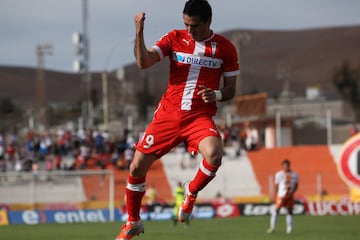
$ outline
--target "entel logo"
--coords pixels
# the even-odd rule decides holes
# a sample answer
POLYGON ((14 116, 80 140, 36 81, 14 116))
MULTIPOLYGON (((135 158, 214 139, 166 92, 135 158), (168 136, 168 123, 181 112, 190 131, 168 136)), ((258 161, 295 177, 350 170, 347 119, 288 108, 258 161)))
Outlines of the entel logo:
POLYGON ((34 224, 45 223, 46 221, 46 217, 43 213, 30 210, 26 211, 24 211, 22 215, 22 220, 23 218, 24 223, 34 225, 34 224))
MULTIPOLYGON (((78 211, 56 211, 54 212, 50 211, 48 212, 52 214, 52 217, 48 216, 48 218, 53 218, 53 221, 57 223, 61 223, 84 222, 106 222, 106 219, 101 210, 86 211, 80 210, 78 211)), ((31 211, 24 211, 22 215, 22 218, 25 224, 34 224, 45 223, 51 219, 47 219, 46 214, 43 212, 31 211)))

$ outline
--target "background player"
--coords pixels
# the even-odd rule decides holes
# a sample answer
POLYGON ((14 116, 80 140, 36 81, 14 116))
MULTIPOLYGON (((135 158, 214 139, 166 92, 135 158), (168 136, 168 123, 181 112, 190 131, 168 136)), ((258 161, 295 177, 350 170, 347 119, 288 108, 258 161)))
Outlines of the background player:
MULTIPOLYGON (((173 225, 176 226, 178 222, 178 215, 179 209, 183 201, 184 191, 184 189, 181 182, 178 182, 177 186, 175 190, 175 196, 174 200, 175 200, 174 204, 173 221, 173 225)), ((187 225, 189 225, 189 218, 186 222, 187 225)))
POLYGON ((136 33, 134 51, 137 65, 141 68, 148 68, 165 57, 169 57, 170 63, 170 73, 167 89, 162 98, 154 115, 153 119, 136 145, 136 151, 130 167, 126 189, 128 220, 123 226, 116 240, 126 240, 145 231, 140 218, 141 203, 145 190, 145 182, 146 174, 153 162, 161 157, 182 142, 184 142, 189 152, 195 154, 199 152, 204 157, 194 178, 184 184, 184 200, 179 209, 178 218, 179 222, 186 222, 190 217, 197 194, 214 178, 217 171, 220 166, 223 153, 223 148, 220 135, 213 120, 217 110, 216 101, 226 101, 232 99, 235 93, 236 83, 236 75, 240 73, 236 49, 232 43, 224 37, 214 33, 210 28, 212 17, 212 8, 206 0, 188 0, 185 4, 183 11, 183 20, 186 30, 173 30, 159 39, 153 47, 147 49, 144 40, 144 29, 145 13, 138 13, 134 18, 136 33), (223 85, 219 83, 223 78, 223 85))
POLYGON ((292 232, 293 218, 294 194, 298 187, 298 174, 291 170, 290 165, 290 161, 286 158, 282 163, 283 170, 278 171, 275 175, 275 187, 276 193, 275 210, 272 212, 270 220, 270 227, 267 232, 270 233, 274 232, 276 223, 277 221, 277 217, 281 208, 283 207, 287 208, 286 223, 286 231, 289 235, 292 232))

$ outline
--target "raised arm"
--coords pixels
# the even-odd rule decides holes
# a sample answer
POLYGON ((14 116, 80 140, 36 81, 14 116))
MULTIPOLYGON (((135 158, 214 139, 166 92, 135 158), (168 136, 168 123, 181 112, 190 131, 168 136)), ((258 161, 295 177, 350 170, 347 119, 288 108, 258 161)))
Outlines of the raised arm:
POLYGON ((138 67, 143 69, 152 66, 152 65, 160 60, 160 57, 156 50, 152 48, 148 49, 146 48, 144 38, 144 29, 145 13, 141 12, 134 16, 135 30, 136 30, 135 37, 134 49, 134 53, 138 67))

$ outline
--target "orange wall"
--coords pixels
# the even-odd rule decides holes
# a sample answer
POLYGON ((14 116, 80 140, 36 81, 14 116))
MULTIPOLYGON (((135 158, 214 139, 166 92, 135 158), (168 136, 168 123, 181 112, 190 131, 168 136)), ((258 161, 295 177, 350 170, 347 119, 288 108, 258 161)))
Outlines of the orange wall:
POLYGON ((267 149, 260 149, 262 150, 248 152, 248 156, 251 162, 257 178, 261 186, 261 190, 263 194, 269 194, 269 176, 275 174, 275 172, 281 169, 281 162, 286 158, 291 161, 291 168, 299 174, 299 187, 297 195, 313 195, 318 194, 317 189, 316 180, 319 173, 322 177, 322 187, 330 194, 348 194, 349 190, 347 186, 340 177, 337 171, 336 165, 331 154, 327 146, 297 146, 295 147, 290 147, 267 149))

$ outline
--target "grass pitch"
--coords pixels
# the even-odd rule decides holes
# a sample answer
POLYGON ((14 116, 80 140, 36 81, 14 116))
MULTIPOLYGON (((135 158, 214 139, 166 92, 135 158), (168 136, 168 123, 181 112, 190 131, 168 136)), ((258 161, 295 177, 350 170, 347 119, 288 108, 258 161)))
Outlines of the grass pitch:
MULTIPOLYGON (((138 237, 134 237, 134 240, 188 240, 192 239, 197 240, 211 240, 228 239, 241 240, 284 239, 288 240, 292 239, 321 240, 352 240, 359 239, 360 233, 360 216, 325 216, 321 217, 305 216, 294 216, 294 232, 288 236, 285 232, 285 217, 281 215, 278 219, 277 228, 275 233, 267 234, 266 230, 268 226, 269 216, 262 217, 242 217, 227 219, 193 220, 188 228, 185 224, 178 224, 175 228, 170 221, 145 221, 145 233, 138 237)), ((0 240, 50 240, 113 240, 117 234, 122 223, 116 222, 114 223, 85 223, 63 224, 20 225, 0 226, 0 240)))

